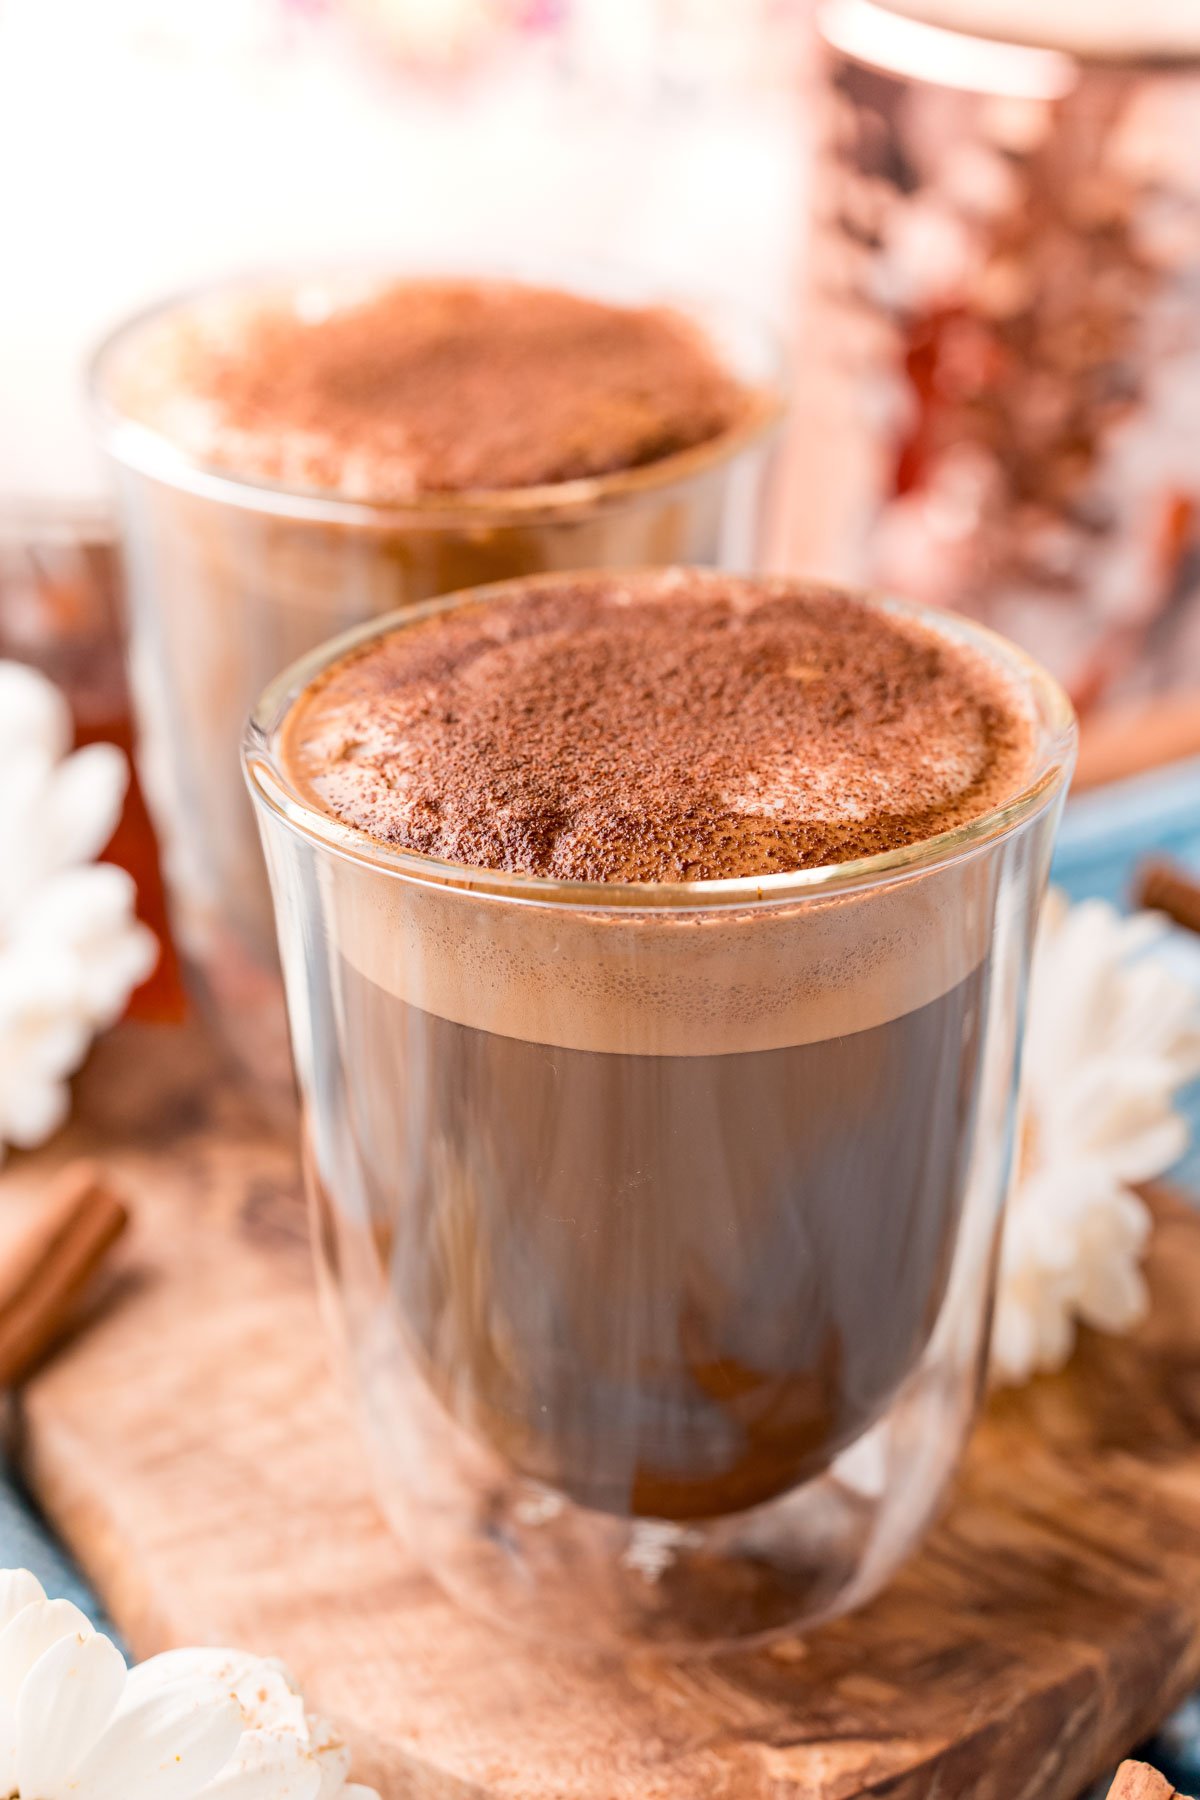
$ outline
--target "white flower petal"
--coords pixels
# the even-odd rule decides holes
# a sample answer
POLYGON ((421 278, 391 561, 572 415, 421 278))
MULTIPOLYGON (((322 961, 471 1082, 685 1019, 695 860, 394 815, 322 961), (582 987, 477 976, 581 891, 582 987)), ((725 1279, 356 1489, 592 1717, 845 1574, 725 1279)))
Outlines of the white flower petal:
POLYGON ((25 665, 9 661, 0 661, 0 750, 36 745, 47 757, 58 760, 65 754, 71 743, 72 725, 69 707, 63 695, 46 677, 25 665))
MULTIPOLYGON (((42 1585, 30 1571, 23 1569, 7 1569, 0 1571, 0 1630, 28 1605, 46 1598, 42 1585)), ((13 666, 0 663, 0 673, 7 667, 13 666)))
POLYGON ((1115 1174, 1123 1180, 1136 1183, 1149 1181, 1165 1173, 1186 1153, 1190 1140, 1190 1133, 1185 1120, 1177 1114, 1169 1113, 1163 1118, 1143 1124, 1139 1130, 1130 1132, 1112 1152, 1112 1166, 1115 1174))
POLYGON ((1073 1351, 1076 1339, 1076 1327, 1071 1313, 1065 1308, 1045 1308, 1038 1311, 1035 1316, 1036 1332, 1036 1368, 1053 1373, 1065 1366, 1073 1351))
POLYGON ((74 753, 61 763, 54 777, 45 818, 41 822, 47 844, 53 847, 54 869, 92 860, 105 848, 117 825, 128 782, 128 766, 122 751, 108 743, 94 743, 74 753))
POLYGON ((32 1149, 47 1141, 65 1122, 70 1110, 70 1091, 65 1081, 31 1077, 24 1080, 14 1078, 6 1081, 0 1100, 0 1140, 20 1149, 32 1149))
POLYGON ((124 926, 133 915, 136 899, 136 887, 128 872, 111 863, 96 863, 62 870, 40 886, 36 903, 27 921, 23 920, 24 934, 30 942, 77 946, 104 940, 111 932, 124 926))
POLYGON ((185 1681, 208 1683, 232 1693, 247 1671, 253 1667, 258 1659, 248 1652, 212 1647, 185 1647, 161 1653, 137 1665, 130 1671, 128 1691, 131 1698, 185 1681))
POLYGON ((1146 1180, 1163 1171, 1186 1147, 1186 1128, 1170 1107, 1178 1083, 1176 1072, 1157 1059, 1100 1056, 1068 1075, 1059 1076, 1059 1089, 1040 1105, 1045 1124, 1049 1155, 1062 1156, 1070 1149, 1100 1159, 1120 1180, 1146 1180))
POLYGON ((54 1644, 64 1637, 90 1634, 93 1628, 82 1612, 67 1600, 34 1600, 14 1616, 0 1633, 0 1695, 14 1710, 22 1683, 35 1663, 54 1644))
POLYGON ((159 946, 153 932, 141 922, 130 922, 127 926, 88 946, 82 970, 81 1002, 89 1022, 98 1030, 104 1030, 121 1016, 132 993, 152 972, 159 956, 159 946))
POLYGON ((1094 1271, 1079 1300, 1079 1313, 1084 1322, 1099 1330, 1117 1334, 1129 1331, 1145 1316, 1148 1305, 1148 1292, 1141 1271, 1133 1263, 1115 1264, 1109 1263, 1094 1271))
POLYGON ((26 748, 8 755, 3 763, 4 777, 0 785, 0 829, 6 849, 0 861, 0 925, 8 932, 55 864, 55 850, 43 829, 57 764, 38 749, 26 748))
MULTIPOLYGON (((45 1602, 46 1597, 40 1582, 26 1569, 0 1571, 0 1631, 28 1606, 45 1602)), ((16 1790, 16 1726, 14 1696, 0 1695, 0 1793, 10 1793, 16 1790)), ((2 1150, 3 1126, 0 1122, 0 1150, 2 1150)))
POLYGON ((54 958, 57 967, 72 974, 72 1003, 79 1017, 98 1029, 108 1025, 121 1013, 132 989, 150 973, 159 952, 153 933, 135 920, 136 886, 126 872, 113 865, 99 864, 60 872, 40 889, 35 914, 21 921, 19 944, 24 962, 34 955, 54 958))
POLYGON ((179 1680, 206 1681, 237 1698, 249 1727, 287 1728, 307 1746, 309 1739, 308 1724, 303 1699, 285 1666, 275 1659, 262 1659, 245 1652, 221 1648, 189 1648, 164 1653, 137 1667, 130 1675, 130 1692, 137 1695, 179 1680))
POLYGON ((349 1748, 330 1722, 318 1716, 309 1718, 309 1742, 315 1753, 320 1771, 320 1789, 318 1800, 336 1800, 344 1791, 351 1767, 351 1754, 349 1748))
POLYGON ((235 1751, 242 1729, 242 1712, 235 1699, 212 1688, 181 1681, 130 1699, 127 1692, 115 1717, 75 1772, 72 1800, 190 1800, 220 1772, 235 1751))
POLYGON ((991 1348, 990 1373, 994 1384, 1020 1384, 1027 1380, 1034 1371, 1036 1359, 1035 1333, 1031 1316, 1026 1308, 1001 1301, 997 1305, 991 1348))
POLYGON ((107 1637, 91 1632, 62 1638, 39 1658, 21 1686, 15 1709, 17 1783, 21 1796, 37 1796, 39 1800, 59 1800, 70 1774, 106 1728, 120 1699, 126 1676, 125 1660, 107 1637))
POLYGON ((303 1698, 286 1671, 278 1665, 259 1662, 251 1673, 238 1684, 237 1696, 246 1711, 248 1723, 257 1728, 281 1729, 291 1733, 307 1747, 310 1741, 308 1720, 303 1698))
POLYGON ((16 1733, 15 1711, 7 1702, 0 1701, 0 1792, 9 1795, 17 1794, 16 1733))
POLYGON ((0 662, 0 929, 0 1157, 8 1144, 31 1148, 52 1134, 69 1110, 68 1079, 82 1063, 94 1034, 120 1016, 133 989, 151 972, 158 953, 153 934, 135 918, 136 890, 129 875, 115 867, 87 867, 113 834, 129 780, 128 761, 114 745, 96 744, 68 755, 72 724, 65 700, 44 677, 13 663, 0 662))
POLYGON ((44 946, 17 937, 0 954, 0 1031, 7 1036, 16 1031, 35 1028, 42 1021, 73 1017, 78 992, 73 960, 69 955, 54 954, 44 946))
POLYGON ((302 1696, 283 1663, 224 1648, 170 1651, 128 1672, 118 1649, 66 1601, 48 1601, 34 1577, 18 1570, 0 1572, 0 1792, 30 1800, 231 1800, 379 1800, 373 1789, 348 1783, 350 1752, 332 1724, 306 1712, 302 1696))
POLYGON ((993 1341, 993 1369, 996 1379, 1021 1380, 1038 1369, 1059 1367, 1071 1351, 1078 1318, 1105 1330, 1128 1330, 1144 1312, 1147 1297, 1140 1265, 1149 1230, 1149 1214, 1130 1184, 1148 1180, 1171 1166, 1187 1146, 1187 1126, 1173 1105, 1178 1089, 1200 1071, 1200 998, 1153 950, 1166 933, 1163 920, 1144 914, 1126 919, 1100 900, 1069 908, 1050 895, 1040 923, 1032 976, 1020 1106, 1024 1152, 1012 1190, 1001 1251, 993 1341))
POLYGON ((321 1771, 317 1760, 292 1733, 278 1730, 252 1730, 245 1732, 232 1759, 215 1779, 203 1790, 204 1800, 317 1800, 321 1789, 321 1771))

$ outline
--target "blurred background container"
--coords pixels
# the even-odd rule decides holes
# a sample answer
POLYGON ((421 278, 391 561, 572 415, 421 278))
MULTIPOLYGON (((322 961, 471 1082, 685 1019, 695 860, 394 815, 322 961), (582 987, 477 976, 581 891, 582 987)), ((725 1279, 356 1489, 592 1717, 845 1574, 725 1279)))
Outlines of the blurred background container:
POLYGON ((897 0, 906 15, 872 0, 831 0, 820 9, 820 151, 815 177, 812 283, 803 341, 812 359, 800 396, 787 550, 790 560, 844 579, 867 580, 968 612, 1021 641, 1061 675, 1084 715, 1119 700, 1200 684, 1200 27, 1195 0, 897 0))

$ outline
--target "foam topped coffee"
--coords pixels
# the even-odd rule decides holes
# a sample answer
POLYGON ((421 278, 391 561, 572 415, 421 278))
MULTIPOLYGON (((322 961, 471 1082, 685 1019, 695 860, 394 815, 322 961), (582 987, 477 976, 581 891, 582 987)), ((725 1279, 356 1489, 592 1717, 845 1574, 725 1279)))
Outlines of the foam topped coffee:
POLYGON ((942 994, 980 960, 985 913, 973 863, 934 883, 910 877, 874 890, 868 903, 852 893, 719 909, 603 910, 602 885, 780 874, 909 844, 967 821, 1019 789, 1033 755, 1028 704, 1000 666, 899 614, 803 584, 673 572, 538 579, 509 585, 378 637, 328 669, 290 710, 279 747, 288 776, 308 802, 377 843, 476 867, 597 883, 596 905, 555 905, 553 921, 533 940, 523 913, 453 889, 383 881, 346 864, 336 884, 342 951, 378 983, 420 1007, 483 1030, 574 1048, 688 1055, 795 1044, 874 1026, 942 994))
POLYGON ((488 590, 386 630, 328 666, 285 713, 273 748, 292 790, 336 824, 340 852, 316 870, 328 1034, 353 1077, 311 1144, 329 1204, 362 1221, 363 1255, 381 1256, 404 1343, 437 1403, 497 1469, 536 1479, 593 1508, 672 1519, 707 1518, 764 1504, 823 1470, 880 1415, 920 1362, 948 1288, 974 1153, 997 921, 996 859, 963 850, 806 888, 803 871, 921 842, 1003 804, 1030 782, 1035 752, 1034 710, 1013 665, 899 612, 802 585, 677 572, 540 578, 488 590), (352 1142, 354 1178, 337 1175, 352 1142))
POLYGON ((127 375, 126 405, 190 455, 242 477, 378 503, 402 503, 424 497, 528 489, 636 469, 724 437, 764 405, 725 364, 698 325, 668 306, 620 306, 577 294, 510 281, 441 278, 390 282, 334 303, 299 284, 283 296, 245 294, 214 298, 168 317, 127 375))

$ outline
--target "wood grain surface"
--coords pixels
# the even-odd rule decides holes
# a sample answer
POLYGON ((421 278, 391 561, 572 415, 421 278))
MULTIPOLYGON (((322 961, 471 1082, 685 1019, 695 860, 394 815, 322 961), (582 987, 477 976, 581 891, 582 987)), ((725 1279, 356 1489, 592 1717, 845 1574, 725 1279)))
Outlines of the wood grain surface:
POLYGON ((918 1800, 1065 1800, 1136 1742, 1200 1676, 1200 1218, 1161 1198, 1151 1257, 1154 1317, 1135 1341, 1088 1339, 1068 1374, 996 1400, 977 1434, 947 1517, 885 1595, 860 1615, 771 1650, 672 1667, 648 1659, 604 1667, 536 1653, 458 1613, 388 1534, 373 1505, 356 1433, 325 1366, 291 1148, 269 1136, 193 1030, 128 1024, 103 1043, 81 1081, 74 1121, 47 1152, 13 1160, 0 1175, 0 1225, 34 1202, 57 1167, 78 1154, 101 1156, 136 1210, 112 1280, 78 1333, 26 1390, 18 1410, 20 1451, 32 1485, 140 1654, 185 1641, 234 1641, 283 1657, 353 1741, 358 1771, 393 1796, 493 1800, 842 1800, 868 1794, 918 1800))

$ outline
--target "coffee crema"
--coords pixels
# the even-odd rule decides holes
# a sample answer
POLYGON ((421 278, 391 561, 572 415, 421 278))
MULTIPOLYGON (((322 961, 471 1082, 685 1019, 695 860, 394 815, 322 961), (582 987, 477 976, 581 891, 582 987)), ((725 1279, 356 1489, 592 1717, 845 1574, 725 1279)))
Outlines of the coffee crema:
POLYGON ((179 312, 131 376, 125 404, 189 455, 243 477, 370 502, 401 503, 425 497, 528 489, 633 470, 722 438, 767 406, 732 373, 697 324, 667 306, 621 306, 569 292, 499 280, 432 278, 390 282, 334 301, 315 287, 297 286, 281 297, 240 296, 179 312))
POLYGON ((306 801, 361 835, 363 855, 333 856, 322 868, 320 954, 329 973, 302 1001, 315 1056, 310 1160, 340 1253, 375 1267, 422 1388, 496 1467, 609 1513, 686 1521, 761 1506, 820 1474, 886 1410, 923 1358, 951 1277, 975 1151, 995 919, 992 865, 983 857, 935 858, 856 888, 751 890, 692 906, 686 884, 715 875, 753 878, 911 844, 1014 798, 1032 774, 1037 731, 1018 669, 904 613, 801 584, 680 571, 539 578, 468 596, 383 632, 328 666, 292 704, 274 738, 282 774, 306 801), (498 888, 373 860, 372 843, 498 871, 595 880, 590 892, 525 889, 516 905, 498 888), (638 903, 638 883, 683 881, 671 904, 638 903), (336 1096, 321 1089, 332 1067, 354 1071, 336 1096), (352 1143, 354 1176, 338 1176, 352 1143))

